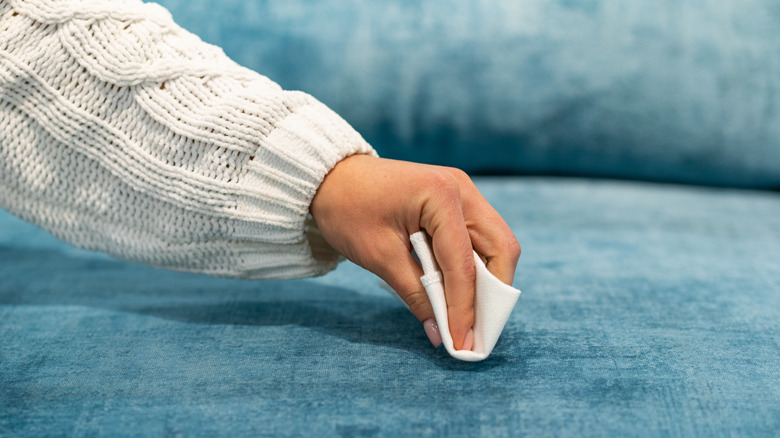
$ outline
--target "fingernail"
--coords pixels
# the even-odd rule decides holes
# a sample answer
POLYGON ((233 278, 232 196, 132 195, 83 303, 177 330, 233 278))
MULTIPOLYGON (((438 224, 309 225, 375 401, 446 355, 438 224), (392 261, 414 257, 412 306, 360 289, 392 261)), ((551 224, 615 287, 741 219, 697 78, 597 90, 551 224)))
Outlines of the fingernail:
POLYGON ((430 318, 423 322, 424 329, 430 341, 435 348, 442 344, 442 340, 438 325, 434 319, 430 318))
POLYGON ((474 334, 473 329, 470 329, 465 336, 461 350, 469 350, 469 351, 473 348, 474 338, 474 334))

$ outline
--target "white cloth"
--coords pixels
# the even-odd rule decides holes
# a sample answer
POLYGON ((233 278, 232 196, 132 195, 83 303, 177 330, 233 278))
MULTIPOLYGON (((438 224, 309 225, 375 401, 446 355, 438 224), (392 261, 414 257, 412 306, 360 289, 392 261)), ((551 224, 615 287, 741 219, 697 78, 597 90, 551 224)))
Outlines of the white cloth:
POLYGON ((474 344, 471 351, 455 350, 449 329, 447 307, 442 276, 426 233, 421 231, 410 236, 412 244, 425 274, 421 279, 431 302, 444 346, 452 357, 465 361, 481 361, 489 356, 498 340, 519 296, 521 291, 505 284, 488 271, 478 254, 474 253, 476 272, 474 335, 474 344))

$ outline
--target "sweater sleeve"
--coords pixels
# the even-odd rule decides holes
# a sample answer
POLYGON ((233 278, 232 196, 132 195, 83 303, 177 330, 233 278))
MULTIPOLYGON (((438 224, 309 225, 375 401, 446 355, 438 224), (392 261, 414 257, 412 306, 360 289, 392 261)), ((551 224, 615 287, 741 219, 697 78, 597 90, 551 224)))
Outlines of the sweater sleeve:
POLYGON ((164 268, 243 278, 287 278, 320 275, 332 269, 342 258, 324 242, 308 212, 311 200, 324 177, 338 161, 352 154, 376 154, 370 146, 340 117, 306 93, 284 90, 268 79, 233 62, 223 52, 177 26, 165 8, 138 0, 0 0, 0 207, 79 247, 106 252, 118 258, 164 268))

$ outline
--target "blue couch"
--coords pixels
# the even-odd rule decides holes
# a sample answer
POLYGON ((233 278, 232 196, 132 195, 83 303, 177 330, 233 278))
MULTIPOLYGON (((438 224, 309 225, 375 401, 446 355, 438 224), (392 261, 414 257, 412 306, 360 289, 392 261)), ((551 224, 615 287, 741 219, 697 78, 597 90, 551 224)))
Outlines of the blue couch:
POLYGON ((491 358, 481 363, 460 363, 429 344, 417 320, 379 286, 376 277, 346 262, 328 276, 314 279, 246 282, 152 269, 76 249, 0 210, 0 436, 28 435, 347 436, 775 436, 780 435, 780 195, 780 112, 780 10, 769 0, 746 0, 738 5, 705 1, 487 0, 461 3, 393 1, 378 4, 337 1, 165 0, 175 19, 243 64, 259 70, 286 87, 307 90, 343 114, 385 156, 460 166, 473 173, 481 191, 510 224, 524 248, 515 285, 524 291, 491 358))

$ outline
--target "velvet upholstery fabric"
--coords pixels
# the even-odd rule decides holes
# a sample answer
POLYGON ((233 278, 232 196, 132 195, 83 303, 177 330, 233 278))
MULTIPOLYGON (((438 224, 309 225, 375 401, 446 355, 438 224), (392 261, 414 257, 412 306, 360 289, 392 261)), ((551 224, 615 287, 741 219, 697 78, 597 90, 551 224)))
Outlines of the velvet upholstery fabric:
POLYGON ((778 193, 576 179, 506 178, 478 180, 478 186, 514 229, 524 248, 515 285, 524 291, 492 355, 482 363, 463 363, 430 346, 419 322, 379 286, 375 277, 348 263, 323 278, 290 281, 237 281, 152 269, 77 250, 0 211, 0 436, 74 435, 79 436, 639 436, 776 436, 780 431, 780 220, 780 198, 778 193))
POLYGON ((776 0, 611 0, 482 0, 453 2, 396 0, 369 2, 334 0, 161 0, 181 25, 222 48, 237 61, 268 76, 285 87, 310 92, 348 120, 383 156, 462 167, 471 172, 546 173, 584 175, 737 186, 780 187, 780 10, 776 0))

